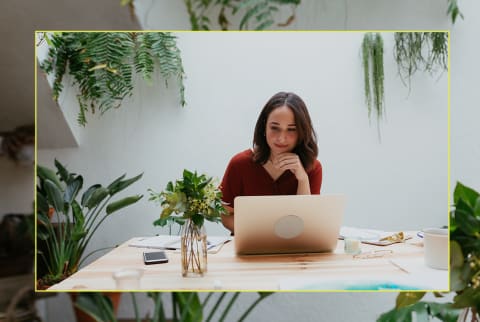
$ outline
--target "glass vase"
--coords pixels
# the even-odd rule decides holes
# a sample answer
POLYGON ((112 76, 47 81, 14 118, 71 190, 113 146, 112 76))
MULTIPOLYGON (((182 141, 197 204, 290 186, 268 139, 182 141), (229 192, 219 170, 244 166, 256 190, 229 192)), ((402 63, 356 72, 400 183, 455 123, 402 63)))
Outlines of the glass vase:
POLYGON ((181 254, 182 276, 185 277, 202 277, 207 271, 207 244, 206 231, 204 226, 196 226, 193 221, 187 220, 182 227, 181 236, 181 254))

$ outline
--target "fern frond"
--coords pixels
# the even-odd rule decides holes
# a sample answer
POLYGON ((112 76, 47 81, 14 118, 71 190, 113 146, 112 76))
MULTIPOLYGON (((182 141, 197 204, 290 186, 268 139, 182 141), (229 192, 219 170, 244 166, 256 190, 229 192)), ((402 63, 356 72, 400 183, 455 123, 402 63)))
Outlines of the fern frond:
POLYGON ((80 109, 77 119, 78 123, 83 126, 86 124, 86 113, 90 108, 91 114, 98 110, 103 114, 109 109, 119 107, 124 98, 133 94, 133 72, 140 73, 146 81, 150 81, 155 68, 155 60, 158 60, 160 73, 167 80, 172 77, 176 76, 179 86, 181 105, 185 105, 183 80, 184 72, 180 55, 175 39, 170 33, 141 33, 109 32, 67 33, 52 36, 52 46, 49 51, 47 60, 40 65, 46 73, 53 73, 55 77, 53 86, 54 98, 56 99, 62 90, 62 79, 67 72, 73 76, 74 84, 77 84, 80 92, 77 97, 80 109))

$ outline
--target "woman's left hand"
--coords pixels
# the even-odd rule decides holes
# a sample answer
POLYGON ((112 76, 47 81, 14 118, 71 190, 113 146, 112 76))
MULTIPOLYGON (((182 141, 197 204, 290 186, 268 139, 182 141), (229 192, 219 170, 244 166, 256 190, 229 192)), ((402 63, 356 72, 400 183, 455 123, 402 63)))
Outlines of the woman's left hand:
POLYGON ((272 161, 274 166, 278 169, 285 170, 290 170, 294 174, 298 181, 303 181, 309 178, 306 172, 298 155, 294 153, 286 152, 285 153, 281 153, 275 156, 275 159, 272 161))

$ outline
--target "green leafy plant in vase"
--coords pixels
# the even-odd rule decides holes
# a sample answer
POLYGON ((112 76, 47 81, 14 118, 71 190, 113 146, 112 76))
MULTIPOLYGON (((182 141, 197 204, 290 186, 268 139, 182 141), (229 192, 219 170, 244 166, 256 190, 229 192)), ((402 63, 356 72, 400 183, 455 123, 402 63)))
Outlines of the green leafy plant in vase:
POLYGON ((135 203, 144 196, 136 195, 125 197, 110 203, 111 198, 141 178, 143 173, 127 180, 123 174, 105 187, 100 184, 95 184, 91 186, 77 199, 82 188, 84 180, 82 176, 68 171, 59 161, 55 160, 56 172, 49 168, 37 165, 37 194, 36 203, 37 225, 37 245, 43 245, 43 249, 36 248, 40 262, 45 265, 46 274, 40 277, 37 284, 37 288, 46 288, 64 279, 77 271, 81 264, 91 253, 84 257, 83 255, 90 240, 101 224, 114 213, 123 208, 135 203), (53 210, 53 218, 48 217, 53 210))
POLYGON ((222 204, 222 195, 220 190, 211 177, 207 177, 204 173, 200 175, 195 172, 184 170, 182 178, 174 182, 168 182, 164 191, 157 193, 149 188, 149 191, 151 196, 149 200, 158 202, 163 209, 160 216, 160 219, 154 222, 155 225, 165 226, 169 223, 175 222, 182 225, 181 239, 182 271, 182 276, 203 276, 207 269, 207 247, 206 234, 204 224, 205 220, 218 223, 221 219, 221 215, 227 213, 222 204))

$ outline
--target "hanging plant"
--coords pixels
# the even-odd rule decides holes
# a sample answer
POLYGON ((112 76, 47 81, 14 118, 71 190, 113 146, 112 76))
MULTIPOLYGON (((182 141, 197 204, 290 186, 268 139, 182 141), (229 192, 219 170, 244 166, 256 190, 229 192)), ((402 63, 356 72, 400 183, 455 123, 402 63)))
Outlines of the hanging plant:
POLYGON ((445 32, 396 32, 394 36, 395 40, 394 53, 394 57, 397 63, 398 71, 403 84, 407 84, 410 89, 412 75, 419 70, 433 74, 439 71, 448 71, 448 34, 445 32))
POLYGON ((375 113, 378 125, 379 120, 383 117, 385 108, 384 103, 384 79, 383 56, 384 49, 382 36, 378 33, 365 33, 362 45, 362 58, 364 74, 365 92, 365 96, 368 112, 369 120, 373 109, 375 113))
POLYGON ((134 86, 132 78, 134 72, 142 75, 144 80, 151 82, 152 76, 157 66, 167 86, 170 78, 175 78, 179 86, 181 106, 185 106, 184 87, 183 83, 184 73, 180 52, 176 45, 176 37, 170 33, 160 32, 141 33, 137 32, 65 32, 48 35, 49 50, 47 59, 39 65, 46 73, 54 75, 53 96, 56 101, 63 88, 62 79, 67 72, 72 76, 80 91, 77 97, 80 109, 77 119, 78 123, 83 126, 87 123, 86 114, 89 110, 93 115, 97 110, 102 114, 110 109, 119 107, 125 97, 132 95, 134 86))
POLYGON ((457 0, 447 0, 448 2, 447 15, 450 15, 452 23, 453 24, 455 23, 457 16, 459 16, 463 19, 464 18, 463 15, 458 6, 457 0))
POLYGON ((280 9, 280 7, 289 6, 291 7, 292 12, 285 22, 277 22, 276 26, 281 27, 287 26, 295 20, 295 10, 302 0, 249 0, 245 1, 235 0, 184 0, 190 20, 192 30, 208 30, 215 29, 209 17, 212 11, 218 11, 217 21, 221 30, 228 30, 231 24, 229 16, 234 16, 241 12, 244 13, 237 29, 242 30, 250 29, 257 30, 267 29, 276 23, 275 15, 280 9))

